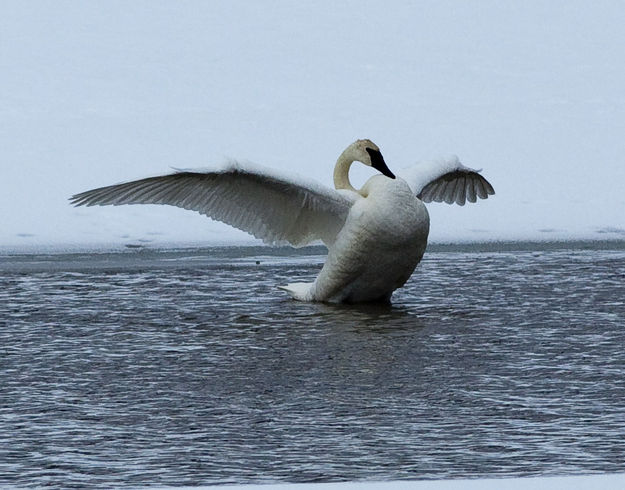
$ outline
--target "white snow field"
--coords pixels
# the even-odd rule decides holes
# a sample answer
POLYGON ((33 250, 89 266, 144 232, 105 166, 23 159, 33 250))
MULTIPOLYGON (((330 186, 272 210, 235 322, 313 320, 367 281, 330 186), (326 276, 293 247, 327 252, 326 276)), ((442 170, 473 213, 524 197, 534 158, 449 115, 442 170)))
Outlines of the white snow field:
MULTIPOLYGON (((625 29, 625 5, 621 2, 552 1, 505 2, 486 0, 478 3, 451 1, 385 2, 374 1, 258 2, 145 1, 119 2, 4 2, 0 19, 0 197, 0 245, 19 246, 78 243, 164 243, 186 241, 217 243, 252 240, 247 235, 188 211, 151 206, 74 209, 66 198, 86 189, 167 172, 173 167, 206 167, 231 157, 298 172, 330 185, 333 166, 342 149, 357 138, 370 138, 379 145, 391 169, 454 153, 468 166, 482 169, 497 191, 495 198, 464 207, 430 204, 433 241, 625 237, 625 137, 625 29)), ((364 168, 356 180, 369 176, 364 168)))

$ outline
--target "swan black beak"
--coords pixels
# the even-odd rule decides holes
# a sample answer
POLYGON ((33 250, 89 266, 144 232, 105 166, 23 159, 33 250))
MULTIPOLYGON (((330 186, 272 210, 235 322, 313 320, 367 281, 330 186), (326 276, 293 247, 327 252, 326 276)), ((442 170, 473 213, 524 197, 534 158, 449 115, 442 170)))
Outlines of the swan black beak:
POLYGON ((371 149, 372 148, 366 148, 371 160, 372 167, 380 172, 384 175, 392 179, 396 178, 394 174, 390 170, 387 166, 380 151, 371 149))

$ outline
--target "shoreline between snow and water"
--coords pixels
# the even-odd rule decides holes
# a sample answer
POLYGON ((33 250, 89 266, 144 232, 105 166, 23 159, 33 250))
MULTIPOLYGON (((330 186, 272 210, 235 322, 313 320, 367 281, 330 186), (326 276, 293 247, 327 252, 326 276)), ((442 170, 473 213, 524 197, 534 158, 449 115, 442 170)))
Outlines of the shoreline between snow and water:
MULTIPOLYGON (((286 246, 273 246, 250 243, 229 243, 165 242, 163 243, 116 243, 25 245, 0 245, 0 255, 9 256, 17 255, 91 253, 127 253, 147 251, 152 252, 178 252, 207 250, 236 251, 236 255, 304 255, 324 255, 328 252, 324 245, 314 245, 297 248, 286 246)), ((596 240, 592 239, 576 239, 574 240, 557 240, 485 241, 432 242, 428 243, 427 252, 478 252, 546 251, 563 250, 625 250, 625 239, 596 240)))

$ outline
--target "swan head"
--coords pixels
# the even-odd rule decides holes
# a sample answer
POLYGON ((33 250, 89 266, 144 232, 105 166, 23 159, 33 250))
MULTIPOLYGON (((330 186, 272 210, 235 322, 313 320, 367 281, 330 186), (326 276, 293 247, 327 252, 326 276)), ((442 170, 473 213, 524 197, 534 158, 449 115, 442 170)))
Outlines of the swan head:
POLYGON ((391 171, 386 164, 378 146, 369 139, 363 139, 353 142, 346 150, 346 154, 349 150, 349 158, 353 161, 358 161, 377 170, 384 175, 395 180, 395 176, 391 171))
POLYGON ((395 180, 395 176, 386 165, 378 146, 368 139, 364 139, 356 141, 347 147, 339 157, 334 170, 334 183, 336 189, 345 189, 362 193, 361 191, 357 191, 350 183, 348 174, 351 164, 355 161, 360 162, 377 170, 387 177, 395 180))

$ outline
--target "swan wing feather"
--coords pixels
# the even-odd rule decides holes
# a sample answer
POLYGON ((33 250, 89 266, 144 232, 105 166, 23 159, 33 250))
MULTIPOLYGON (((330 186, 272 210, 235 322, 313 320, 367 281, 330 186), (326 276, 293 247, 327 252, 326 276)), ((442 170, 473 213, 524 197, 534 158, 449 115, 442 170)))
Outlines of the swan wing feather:
POLYGON ((397 173, 406 181, 418 198, 425 202, 445 202, 449 204, 455 203, 462 206, 467 202, 476 202, 477 198, 486 199, 491 195, 495 194, 494 188, 480 173, 481 171, 464 166, 456 156, 445 159, 421 163, 397 173))
POLYGON ((76 206, 139 204, 165 204, 196 211, 213 219, 223 222, 247 232, 269 244, 287 244, 302 246, 316 240, 321 240, 328 245, 332 244, 344 223, 350 208, 357 197, 347 193, 337 191, 307 179, 247 163, 230 162, 222 167, 197 170, 178 170, 174 173, 94 189, 74 195, 69 200, 76 206))

